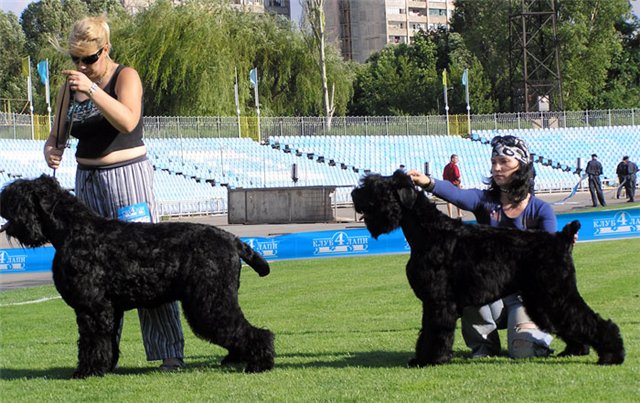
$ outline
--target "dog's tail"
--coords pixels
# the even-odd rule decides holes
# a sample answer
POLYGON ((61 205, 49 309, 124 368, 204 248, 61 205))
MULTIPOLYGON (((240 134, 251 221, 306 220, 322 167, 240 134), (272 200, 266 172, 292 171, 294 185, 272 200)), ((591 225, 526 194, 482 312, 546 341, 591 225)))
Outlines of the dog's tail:
POLYGON ((579 220, 574 220, 564 226, 560 234, 563 239, 571 245, 575 242, 576 235, 581 227, 579 220))
POLYGON ((236 244, 238 251, 239 256, 262 277, 268 275, 270 272, 270 268, 268 263, 260 254, 255 251, 247 244, 243 242, 238 238, 236 238, 236 244))

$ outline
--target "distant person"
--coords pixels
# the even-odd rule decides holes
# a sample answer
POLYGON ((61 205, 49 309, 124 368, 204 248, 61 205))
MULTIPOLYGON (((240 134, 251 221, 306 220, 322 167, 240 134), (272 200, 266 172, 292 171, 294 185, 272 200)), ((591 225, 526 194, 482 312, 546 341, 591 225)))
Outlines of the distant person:
MULTIPOLYGON (((461 188, 461 174, 459 168, 457 164, 459 160, 459 156, 453 153, 450 157, 450 162, 444 167, 443 174, 443 179, 452 183, 455 187, 461 188)), ((447 208, 449 217, 453 218, 453 204, 448 202, 447 202, 447 208)), ((456 206, 457 212, 457 218, 462 218, 463 216, 460 208, 456 206)))
POLYGON ((628 156, 624 156, 623 161, 626 167, 625 188, 626 194, 628 198, 628 202, 634 202, 635 193, 637 177, 638 167, 634 162, 630 161, 628 156))
POLYGON ((628 158, 626 155, 622 160, 617 166, 616 170, 616 174, 618 178, 618 185, 616 195, 616 199, 620 199, 621 191, 622 193, 623 188, 625 188, 625 181, 627 170, 627 166, 626 166, 624 158, 628 158))
POLYGON ((598 160, 596 154, 592 154, 592 160, 588 162, 585 171, 588 176, 589 186, 592 202, 593 207, 598 207, 598 200, 602 207, 606 206, 606 204, 601 184, 600 176, 603 172, 602 164, 598 160))

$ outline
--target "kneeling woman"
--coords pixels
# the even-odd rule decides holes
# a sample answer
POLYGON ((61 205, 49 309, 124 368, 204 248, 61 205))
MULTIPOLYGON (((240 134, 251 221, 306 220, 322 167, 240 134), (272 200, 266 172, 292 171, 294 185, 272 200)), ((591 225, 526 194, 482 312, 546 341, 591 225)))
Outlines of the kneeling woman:
MULTIPOLYGON (((415 170, 408 172, 415 184, 462 209, 473 212, 478 223, 499 227, 515 228, 522 230, 533 229, 556 232, 557 224, 555 215, 550 205, 532 195, 534 172, 527 146, 523 140, 512 136, 497 136, 491 141, 492 149, 490 186, 487 190, 457 188, 448 182, 433 179, 415 170)), ((463 310, 462 321, 462 332, 465 342, 472 350, 473 358, 497 355, 500 351, 500 341, 497 329, 506 327, 508 331, 508 355, 513 358, 522 358, 549 355, 552 351, 549 347, 553 337, 538 328, 526 314, 519 295, 514 294, 484 306, 478 307, 467 307, 463 310)))

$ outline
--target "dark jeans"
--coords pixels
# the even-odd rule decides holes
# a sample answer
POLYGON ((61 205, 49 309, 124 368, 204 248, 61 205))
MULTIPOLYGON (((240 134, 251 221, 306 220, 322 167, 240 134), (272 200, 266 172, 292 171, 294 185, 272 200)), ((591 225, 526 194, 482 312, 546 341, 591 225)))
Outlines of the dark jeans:
POLYGON ((597 207, 599 202, 601 206, 606 206, 606 204, 600 181, 599 176, 589 175, 589 188, 592 200, 593 207, 597 207))

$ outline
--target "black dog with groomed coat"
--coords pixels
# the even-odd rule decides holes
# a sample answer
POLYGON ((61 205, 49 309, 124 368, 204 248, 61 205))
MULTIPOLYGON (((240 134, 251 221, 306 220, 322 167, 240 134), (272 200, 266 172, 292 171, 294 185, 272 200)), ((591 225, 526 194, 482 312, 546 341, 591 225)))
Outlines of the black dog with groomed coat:
POLYGON ((56 250, 52 268, 55 286, 66 303, 75 310, 79 330, 78 365, 73 377, 100 376, 115 369, 119 356, 117 332, 124 311, 136 308, 151 308, 172 301, 180 300, 186 317, 195 335, 225 348, 230 352, 222 363, 236 362, 246 364, 245 372, 259 372, 272 369, 274 365, 274 334, 268 330, 254 327, 245 319, 238 302, 241 258, 261 276, 269 274, 269 265, 262 257, 234 235, 213 226, 190 223, 135 223, 103 218, 89 209, 69 192, 61 188, 55 178, 43 175, 35 180, 18 179, 6 186, 0 195, 0 215, 8 221, 1 229, 27 247, 38 247, 50 242, 56 250))
POLYGON ((410 177, 398 170, 393 176, 369 175, 362 178, 360 186, 353 190, 352 197, 356 211, 362 214, 367 228, 374 238, 401 227, 412 251, 406 267, 407 277, 414 292, 423 304, 422 325, 416 347, 416 356, 409 361, 410 366, 421 366, 445 363, 451 359, 455 327, 464 307, 482 305, 517 292, 521 295, 526 312, 542 330, 557 334, 567 345, 561 356, 586 355, 592 346, 599 355, 598 364, 622 364, 625 353, 618 326, 610 320, 604 320, 586 304, 577 289, 575 270, 571 254, 575 235, 581 226, 577 220, 567 224, 562 231, 554 234, 540 231, 523 231, 479 225, 464 224, 441 213, 422 191, 417 190, 410 177))

